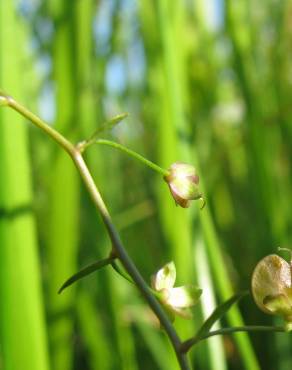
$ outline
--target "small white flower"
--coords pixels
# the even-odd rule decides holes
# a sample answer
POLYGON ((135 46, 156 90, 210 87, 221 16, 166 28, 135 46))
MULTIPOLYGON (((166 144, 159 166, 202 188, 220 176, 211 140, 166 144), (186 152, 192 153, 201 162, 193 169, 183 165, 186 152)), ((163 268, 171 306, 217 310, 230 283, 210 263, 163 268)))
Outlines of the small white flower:
POLYGON ((196 304, 202 292, 201 288, 191 285, 187 285, 179 287, 174 288, 176 277, 176 270, 174 262, 169 262, 158 271, 152 278, 152 288, 158 293, 158 297, 160 301, 166 309, 171 319, 174 320, 174 315, 176 314, 180 316, 185 318, 189 318, 192 316, 189 308, 196 304))

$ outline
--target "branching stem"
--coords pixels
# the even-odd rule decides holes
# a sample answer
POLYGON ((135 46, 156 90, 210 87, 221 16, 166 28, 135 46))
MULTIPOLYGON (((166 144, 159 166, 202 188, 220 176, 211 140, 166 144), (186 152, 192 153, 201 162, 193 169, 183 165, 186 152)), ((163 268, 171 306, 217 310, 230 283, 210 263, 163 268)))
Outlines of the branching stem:
MULTIPOLYGON (((113 246, 114 251, 126 270, 149 305, 158 318, 160 322, 171 342, 176 354, 181 370, 190 370, 186 354, 181 352, 181 347, 182 343, 177 333, 159 303, 153 295, 150 289, 142 277, 123 245, 119 235, 111 219, 110 215, 104 202, 87 166, 82 156, 80 145, 75 146, 62 135, 44 121, 17 102, 12 97, 0 92, 0 105, 10 107, 32 122, 36 126, 42 130, 61 146, 71 157, 75 164, 88 191, 92 199, 102 218, 113 246)), ((165 176, 164 170, 157 166, 157 170, 165 176)), ((151 162, 151 167, 156 166, 151 162)), ((136 153, 136 159, 140 156, 136 153)), ((142 157, 145 164, 146 159, 142 157)), ((105 139, 102 143, 105 144, 105 139)))

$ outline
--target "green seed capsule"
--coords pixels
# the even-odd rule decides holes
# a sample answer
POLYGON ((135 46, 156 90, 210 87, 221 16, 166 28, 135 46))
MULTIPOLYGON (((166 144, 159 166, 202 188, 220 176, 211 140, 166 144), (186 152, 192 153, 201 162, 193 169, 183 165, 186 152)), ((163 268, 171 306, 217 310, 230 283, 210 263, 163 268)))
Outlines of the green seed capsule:
POLYGON ((290 264, 285 260, 277 255, 273 254, 265 257, 257 264, 252 276, 252 293, 255 301, 259 308, 266 313, 269 314, 282 316, 288 323, 292 323, 292 288, 291 281, 292 277, 291 270, 291 262, 290 264))

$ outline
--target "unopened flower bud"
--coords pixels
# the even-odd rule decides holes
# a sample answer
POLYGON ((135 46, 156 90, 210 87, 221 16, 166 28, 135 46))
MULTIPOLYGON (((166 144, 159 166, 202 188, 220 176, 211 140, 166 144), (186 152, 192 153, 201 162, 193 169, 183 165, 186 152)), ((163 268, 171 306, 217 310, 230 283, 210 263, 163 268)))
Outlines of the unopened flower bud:
POLYGON ((199 190, 199 177, 196 172, 195 168, 191 165, 185 163, 179 162, 174 162, 169 169, 169 174, 164 177, 164 179, 168 184, 169 188, 174 199, 176 204, 184 208, 188 208, 191 200, 202 199, 202 195, 199 190))
POLYGON ((267 314, 278 315, 283 317, 287 324, 287 330, 291 330, 292 318, 292 308, 291 263, 290 264, 285 260, 277 255, 273 254, 265 257, 257 264, 252 276, 252 291, 254 299, 259 308, 267 314))

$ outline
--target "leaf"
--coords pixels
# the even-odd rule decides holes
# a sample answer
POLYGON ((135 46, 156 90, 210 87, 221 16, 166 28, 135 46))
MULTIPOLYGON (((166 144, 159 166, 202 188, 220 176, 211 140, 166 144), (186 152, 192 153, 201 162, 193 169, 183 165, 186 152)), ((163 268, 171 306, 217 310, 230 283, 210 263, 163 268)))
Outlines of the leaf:
POLYGON ((102 132, 111 130, 111 129, 123 120, 128 116, 128 113, 122 113, 113 117, 107 121, 102 124, 92 135, 88 141, 94 141, 102 132))
POLYGON ((68 279, 66 280, 59 290, 58 293, 59 294, 66 288, 73 284, 75 282, 96 271, 107 265, 112 264, 112 263, 115 258, 115 257, 110 256, 110 257, 97 261, 85 267, 81 270, 73 275, 68 279))
POLYGON ((200 338, 202 336, 206 335, 210 330, 216 321, 217 321, 222 318, 222 317, 232 306, 234 304, 237 302, 243 297, 248 294, 248 290, 240 293, 236 294, 218 306, 204 323, 197 333, 196 338, 200 338))
POLYGON ((121 276, 126 280, 132 284, 135 284, 129 275, 124 272, 118 265, 114 260, 112 263, 111 261, 111 264, 114 270, 121 276))

